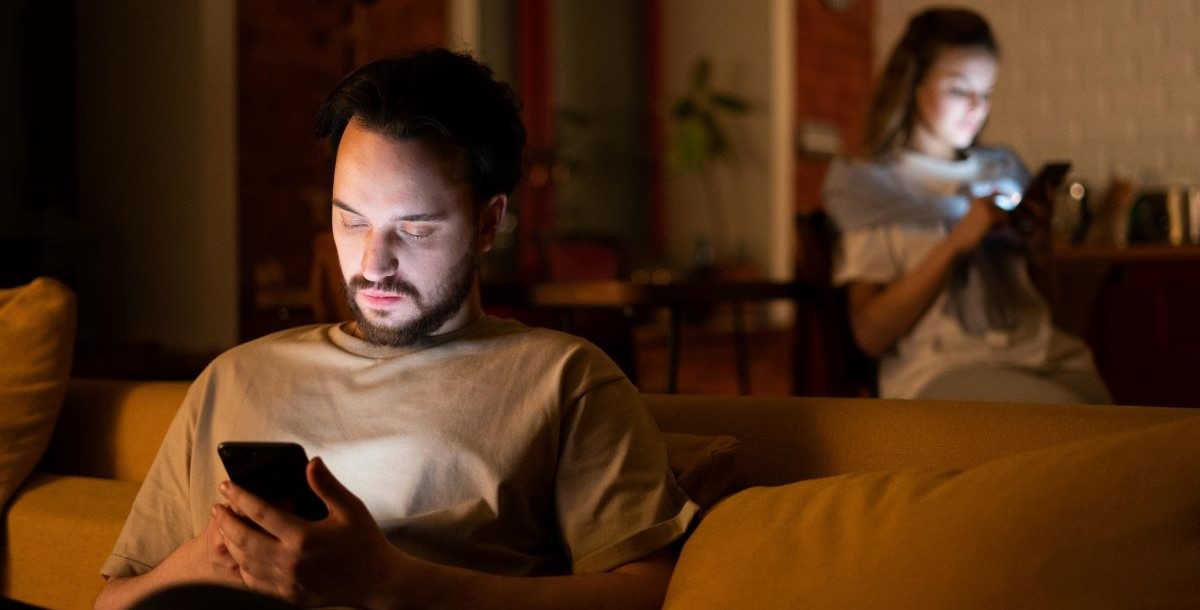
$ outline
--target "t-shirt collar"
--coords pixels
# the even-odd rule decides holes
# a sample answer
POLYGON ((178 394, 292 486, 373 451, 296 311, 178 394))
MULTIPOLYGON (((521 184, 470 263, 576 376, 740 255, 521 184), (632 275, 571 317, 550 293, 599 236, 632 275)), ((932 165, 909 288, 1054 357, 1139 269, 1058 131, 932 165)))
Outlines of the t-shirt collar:
POLYGON ((410 346, 397 347, 375 344, 354 335, 351 330, 353 322, 347 322, 331 325, 328 330, 328 335, 331 342, 343 350, 359 356, 375 359, 383 359, 399 357, 433 347, 454 340, 476 335, 487 328, 490 316, 483 315, 464 326, 453 331, 429 337, 424 341, 410 346))

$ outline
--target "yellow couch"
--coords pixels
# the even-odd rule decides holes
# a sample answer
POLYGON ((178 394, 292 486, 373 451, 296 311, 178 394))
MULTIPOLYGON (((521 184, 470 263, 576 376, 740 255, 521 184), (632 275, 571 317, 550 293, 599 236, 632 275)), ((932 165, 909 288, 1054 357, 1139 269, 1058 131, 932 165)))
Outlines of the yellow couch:
MULTIPOLYGON (((644 397, 663 431, 707 435, 730 435, 739 439, 733 488, 781 484, 831 475, 902 468, 964 468, 1027 450, 1184 419, 1197 413, 1186 409, 1130 407, 1045 406, 791 397, 765 398, 648 395, 644 397)), ((2 596, 49 608, 89 608, 102 583, 98 571, 121 527, 138 486, 153 459, 160 440, 187 388, 185 382, 151 382, 76 380, 71 383, 51 446, 35 473, 18 492, 6 512, 2 596)), ((677 571, 675 579, 696 579, 697 575, 677 571)), ((705 531, 707 517, 697 528, 697 536, 705 531)))

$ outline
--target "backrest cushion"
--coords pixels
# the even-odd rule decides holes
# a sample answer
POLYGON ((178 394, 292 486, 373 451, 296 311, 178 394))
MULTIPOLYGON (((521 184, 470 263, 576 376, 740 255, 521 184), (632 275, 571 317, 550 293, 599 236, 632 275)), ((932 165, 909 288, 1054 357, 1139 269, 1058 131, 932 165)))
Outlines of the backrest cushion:
POLYGON ((964 470, 915 469, 844 475, 772 487, 751 488, 721 501, 707 514, 684 547, 671 583, 665 607, 691 610, 713 608, 1065 608, 1200 607, 1200 416, 1178 422, 1017 454, 964 470))
POLYGON ((52 434, 66 388, 75 336, 76 306, 73 293, 57 280, 40 278, 25 286, 0 290, 0 504, 5 504, 19 485, 30 473, 45 449, 52 434))

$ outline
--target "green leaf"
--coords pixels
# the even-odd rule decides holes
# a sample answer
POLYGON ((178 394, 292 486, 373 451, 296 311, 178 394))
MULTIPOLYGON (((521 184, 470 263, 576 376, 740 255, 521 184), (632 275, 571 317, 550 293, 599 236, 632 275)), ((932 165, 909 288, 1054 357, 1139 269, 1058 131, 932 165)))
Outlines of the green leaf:
POLYGON ((674 169, 682 171, 699 171, 703 169, 711 157, 711 145, 710 134, 702 121, 694 119, 689 119, 680 122, 674 134, 674 144, 670 161, 674 169))
POLYGON ((706 57, 702 57, 698 59, 693 67, 691 82, 694 89, 703 89, 708 85, 711 73, 711 61, 706 57))
POLYGON ((678 101, 674 106, 672 110, 672 115, 678 119, 685 119, 695 114, 697 110, 696 104, 694 102, 691 98, 685 98, 678 101))
POLYGON ((713 104, 726 109, 737 114, 743 114, 747 113, 749 108, 747 103, 743 100, 731 94, 714 92, 710 97, 713 104))

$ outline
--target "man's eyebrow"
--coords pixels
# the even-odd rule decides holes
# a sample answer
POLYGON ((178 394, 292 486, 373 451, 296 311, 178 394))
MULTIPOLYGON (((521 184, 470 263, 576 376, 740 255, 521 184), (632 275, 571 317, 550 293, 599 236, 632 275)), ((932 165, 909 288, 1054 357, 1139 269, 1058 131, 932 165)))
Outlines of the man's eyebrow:
MULTIPOLYGON (((448 216, 446 213, 434 212, 428 213, 418 213, 401 216, 395 218, 392 220, 410 221, 414 222, 437 221, 444 220, 448 216)), ((333 206, 362 217, 364 215, 345 203, 337 199, 332 199, 333 206)))
POLYGON ((362 214, 348 205, 341 201, 335 198, 336 199, 332 199, 332 204, 333 206, 357 215, 362 216, 362 214))

